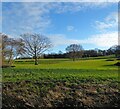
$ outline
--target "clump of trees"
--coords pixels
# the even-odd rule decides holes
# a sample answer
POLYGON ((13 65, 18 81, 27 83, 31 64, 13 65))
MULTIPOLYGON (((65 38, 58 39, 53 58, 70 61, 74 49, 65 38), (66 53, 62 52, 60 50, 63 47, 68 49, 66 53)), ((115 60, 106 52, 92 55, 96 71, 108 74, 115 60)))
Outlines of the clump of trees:
POLYGON ((20 56, 18 55, 22 55, 25 51, 24 48, 24 44, 21 38, 16 39, 12 38, 11 39, 8 35, 1 33, 0 32, 1 41, 2 43, 0 47, 1 54, 2 56, 1 55, 2 59, 2 66, 8 65, 11 66, 13 62, 13 60, 14 58, 20 56))
MULTIPOLYGON (((77 52, 76 50, 75 54, 74 54, 76 59, 79 58, 83 58, 96 57, 101 56, 114 55, 117 57, 115 58, 120 58, 120 45, 115 45, 111 47, 107 50, 102 50, 95 48, 97 49, 87 50, 81 50, 81 52, 77 52)), ((44 54, 44 58, 73 58, 71 57, 72 55, 73 54, 68 54, 71 52, 61 53, 57 52, 59 53, 44 54)))
POLYGON ((26 33, 28 34, 23 34, 22 33, 21 38, 11 38, 7 35, 2 33, 0 33, 1 41, 0 50, 2 57, 1 55, 2 59, 2 66, 11 66, 13 62, 13 59, 17 59, 19 57, 23 55, 25 56, 25 55, 35 59, 35 65, 37 65, 38 64, 37 59, 42 53, 49 49, 52 45, 49 39, 43 35, 37 34, 32 34, 26 33))
POLYGON ((107 54, 109 55, 116 54, 114 55, 118 58, 120 58, 120 45, 115 45, 111 47, 107 50, 107 54))
POLYGON ((68 53, 69 57, 73 59, 74 62, 76 58, 78 58, 82 57, 83 53, 83 47, 81 45, 77 44, 72 44, 68 46, 67 45, 66 52, 68 53))

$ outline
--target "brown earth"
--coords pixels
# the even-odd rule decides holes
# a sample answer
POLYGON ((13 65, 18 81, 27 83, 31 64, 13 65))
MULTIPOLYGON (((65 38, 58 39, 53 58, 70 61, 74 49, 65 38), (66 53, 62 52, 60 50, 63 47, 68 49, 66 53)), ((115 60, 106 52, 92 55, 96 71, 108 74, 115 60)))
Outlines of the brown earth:
MULTIPOLYGON (((64 82, 66 83, 61 83, 59 82, 55 83, 55 86, 47 88, 49 86, 44 87, 44 89, 42 89, 43 87, 40 83, 36 85, 36 82, 26 81, 21 81, 23 82, 18 82, 14 83, 10 82, 11 83, 4 83, 3 86, 3 109, 42 109, 47 107, 52 108, 67 108, 65 107, 74 108, 78 108, 91 109, 98 108, 102 109, 107 108, 105 109, 115 108, 119 108, 120 101, 119 100, 120 94, 118 86, 118 84, 114 83, 105 84, 95 83, 87 83, 75 84, 64 82)), ((45 85, 47 84, 46 82, 45 85)))

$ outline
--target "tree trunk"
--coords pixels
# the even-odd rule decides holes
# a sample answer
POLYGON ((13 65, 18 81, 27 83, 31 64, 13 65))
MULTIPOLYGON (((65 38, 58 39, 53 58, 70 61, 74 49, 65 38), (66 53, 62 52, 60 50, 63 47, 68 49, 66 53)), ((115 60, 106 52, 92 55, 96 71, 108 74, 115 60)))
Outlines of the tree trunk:
POLYGON ((37 58, 36 47, 35 49, 35 58, 34 56, 35 60, 35 65, 38 65, 37 58))
POLYGON ((75 61, 75 58, 73 58, 73 61, 75 61))
POLYGON ((11 48, 10 54, 8 55, 10 55, 8 59, 8 65, 11 66, 12 64, 12 58, 13 52, 12 54, 12 50, 11 48))
POLYGON ((35 65, 38 65, 37 58, 36 56, 35 59, 35 65))

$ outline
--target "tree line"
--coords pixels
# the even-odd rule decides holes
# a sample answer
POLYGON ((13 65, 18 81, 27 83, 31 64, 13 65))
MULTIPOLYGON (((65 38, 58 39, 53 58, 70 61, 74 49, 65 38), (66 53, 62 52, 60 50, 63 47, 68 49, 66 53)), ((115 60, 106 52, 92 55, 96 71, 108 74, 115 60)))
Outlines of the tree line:
MULTIPOLYGON (((116 58, 120 58, 120 46, 116 45, 114 46, 113 46, 106 50, 95 49, 91 50, 84 50, 84 49, 81 51, 80 52, 76 52, 76 55, 78 55, 74 57, 76 58, 72 60, 74 60, 78 58, 84 58, 95 57, 102 56, 115 55, 116 58)), ((69 52, 63 53, 59 53, 58 51, 58 53, 44 54, 44 56, 43 57, 47 59, 48 58, 72 58, 72 56, 69 52)))
POLYGON ((5 34, 1 33, 0 34, 0 39, 2 43, 1 45, 0 43, 0 50, 2 57, 2 63, 3 65, 7 64, 8 65, 12 65, 14 59, 17 59, 21 57, 25 59, 26 57, 30 59, 33 58, 35 61, 35 65, 39 64, 38 63, 38 58, 41 58, 41 55, 44 58, 71 58, 74 62, 77 59, 82 58, 95 57, 100 56, 113 55, 113 53, 116 57, 120 57, 120 45, 115 45, 111 47, 107 50, 93 49, 95 50, 84 50, 82 46, 83 45, 77 44, 72 44, 66 47, 66 53, 62 53, 62 51, 59 51, 59 53, 45 54, 43 53, 48 50, 53 46, 52 43, 49 38, 41 34, 39 34, 33 33, 35 34, 28 33, 20 35, 20 38, 12 38, 5 34))

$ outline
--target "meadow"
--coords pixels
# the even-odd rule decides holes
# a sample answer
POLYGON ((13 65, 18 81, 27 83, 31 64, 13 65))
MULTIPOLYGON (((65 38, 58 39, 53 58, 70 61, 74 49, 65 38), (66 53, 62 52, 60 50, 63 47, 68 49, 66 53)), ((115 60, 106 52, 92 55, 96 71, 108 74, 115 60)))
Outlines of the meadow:
POLYGON ((119 103, 118 96, 119 98, 119 89, 118 85, 119 81, 118 66, 113 65, 119 61, 113 56, 105 56, 103 57, 89 58, 85 58, 74 61, 70 59, 40 59, 39 61, 39 65, 34 65, 34 60, 27 59, 23 59, 15 60, 14 65, 16 67, 7 68, 3 68, 3 74, 2 72, 3 80, 3 105, 4 107, 8 107, 13 106, 14 108, 13 109, 21 108, 19 107, 21 106, 26 109, 30 108, 37 109, 44 107, 85 107, 83 108, 96 107, 117 107, 119 103))

